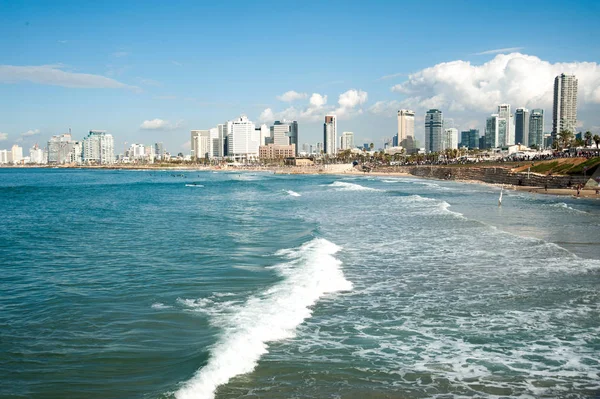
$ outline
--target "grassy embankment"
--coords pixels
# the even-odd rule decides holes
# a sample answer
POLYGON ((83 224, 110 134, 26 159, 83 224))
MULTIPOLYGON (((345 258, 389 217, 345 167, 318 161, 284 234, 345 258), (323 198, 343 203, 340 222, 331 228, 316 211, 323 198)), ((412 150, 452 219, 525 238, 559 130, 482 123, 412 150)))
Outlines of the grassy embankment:
POLYGON ((527 172, 528 168, 531 167, 530 172, 547 175, 557 175, 580 176, 584 176, 584 169, 587 176, 591 176, 597 169, 600 165, 600 157, 588 158, 578 157, 580 158, 564 158, 545 161, 538 161, 530 163, 522 164, 517 167, 513 168, 513 172, 527 172))

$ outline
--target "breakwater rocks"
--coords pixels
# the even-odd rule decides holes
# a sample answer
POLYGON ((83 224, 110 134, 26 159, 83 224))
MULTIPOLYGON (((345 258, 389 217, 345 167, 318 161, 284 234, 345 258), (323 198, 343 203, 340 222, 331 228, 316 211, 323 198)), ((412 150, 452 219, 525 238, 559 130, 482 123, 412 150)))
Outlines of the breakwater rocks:
POLYGON ((423 165, 419 166, 408 166, 386 167, 378 168, 373 171, 380 172, 394 172, 407 173, 414 176, 444 180, 470 180, 479 181, 492 184, 500 184, 520 186, 530 186, 554 188, 565 188, 579 184, 585 184, 588 179, 581 176, 548 176, 540 174, 523 172, 512 172, 509 167, 493 166, 450 166, 428 165, 423 165))

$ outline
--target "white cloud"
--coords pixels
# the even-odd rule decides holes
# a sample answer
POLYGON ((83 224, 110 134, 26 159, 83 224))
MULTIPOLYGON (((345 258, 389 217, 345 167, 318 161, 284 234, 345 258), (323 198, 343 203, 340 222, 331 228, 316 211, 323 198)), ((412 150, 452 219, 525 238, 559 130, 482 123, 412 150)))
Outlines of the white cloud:
POLYGON ((327 95, 322 95, 317 93, 313 93, 310 98, 309 103, 310 101, 310 106, 314 108, 322 108, 327 102, 327 95))
POLYGON ((276 97, 279 100, 285 102, 291 102, 302 99, 306 99, 308 94, 304 93, 300 93, 292 90, 290 90, 281 95, 276 97))
POLYGON ((368 93, 364 91, 360 90, 351 89, 339 95, 338 102, 339 106, 335 112, 338 117, 345 118, 349 117, 356 114, 360 114, 364 111, 359 107, 366 102, 368 97, 368 93))
POLYGON ((522 50, 525 48, 523 47, 511 47, 509 48, 505 48, 488 50, 476 53, 473 54, 476 55, 484 55, 495 54, 506 53, 510 53, 522 50))
POLYGON ((304 107, 298 107, 291 106, 281 111, 276 112, 271 108, 267 108, 260 113, 259 120, 261 122, 271 122, 275 120, 295 120, 309 122, 315 122, 321 120, 327 112, 329 112, 333 107, 326 107, 327 101, 327 95, 322 95, 318 93, 313 93, 309 100, 309 104, 304 107))
POLYGON ((21 136, 26 137, 37 135, 41 132, 40 131, 39 129, 31 129, 26 132, 22 133, 21 136))
POLYGON ((8 133, 4 133, 0 132, 0 141, 4 141, 8 139, 8 133))
POLYGON ((361 90, 357 90, 351 89, 340 95, 338 102, 341 108, 354 108, 359 105, 361 105, 367 101, 368 93, 361 90))
POLYGON ((140 125, 140 129, 145 130, 173 130, 182 127, 183 123, 183 120, 178 121, 177 123, 173 124, 166 120, 158 119, 160 118, 156 118, 152 120, 146 120, 140 125))
POLYGON ((182 66, 183 64, 177 61, 173 60, 172 61, 171 60, 172 64, 178 66, 182 66))
POLYGON ((392 87, 392 91, 403 94, 407 97, 401 101, 401 106, 421 110, 431 108, 438 108, 450 111, 472 111, 493 112, 499 103, 511 103, 515 108, 521 106, 532 108, 538 107, 548 109, 552 108, 554 78, 561 73, 575 74, 578 78, 579 96, 578 94, 579 109, 594 103, 600 103, 600 66, 594 62, 551 63, 532 56, 516 53, 506 55, 500 54, 482 65, 473 65, 469 62, 461 60, 438 64, 410 75, 407 81, 392 87))
POLYGON ((118 51, 113 53, 112 52, 112 56, 118 58, 127 56, 131 53, 124 51, 118 51))
POLYGON ((408 75, 405 73, 395 73, 393 74, 385 75, 377 79, 377 81, 385 80, 408 75))
POLYGON ((371 113, 378 115, 382 115, 391 117, 397 115, 397 111, 401 108, 401 103, 395 99, 391 101, 378 101, 371 106, 368 110, 371 113))
POLYGON ((71 72, 63 70, 65 66, 59 65, 21 66, 5 65, 0 65, 0 83, 16 83, 26 81, 38 84, 59 86, 71 88, 99 88, 138 89, 137 87, 128 85, 104 76, 98 75, 71 72))
POLYGON ((339 95, 338 102, 338 107, 327 105, 328 96, 313 92, 306 107, 299 107, 291 106, 281 111, 277 112, 271 108, 267 108, 263 110, 259 117, 259 122, 271 122, 275 120, 296 120, 306 122, 315 122, 322 121, 324 117, 327 113, 334 113, 339 117, 346 118, 363 112, 360 106, 366 102, 368 97, 367 92, 360 90, 351 89, 339 95))

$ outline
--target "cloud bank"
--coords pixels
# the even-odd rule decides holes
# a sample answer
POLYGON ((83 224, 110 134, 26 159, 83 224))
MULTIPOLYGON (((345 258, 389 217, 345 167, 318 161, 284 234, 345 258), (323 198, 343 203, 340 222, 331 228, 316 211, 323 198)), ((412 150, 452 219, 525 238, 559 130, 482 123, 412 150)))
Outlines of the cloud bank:
POLYGON ((166 120, 156 118, 152 120, 146 120, 140 125, 140 129, 145 130, 173 130, 181 127, 183 121, 178 121, 177 123, 173 124, 166 120))
POLYGON ((308 104, 302 107, 291 106, 281 111, 275 111, 271 108, 267 108, 259 115, 259 122, 272 122, 275 120, 296 120, 304 122, 315 122, 322 121, 327 113, 335 113, 340 118, 349 118, 363 112, 361 106, 366 103, 368 97, 368 93, 361 90, 351 89, 339 95, 337 106, 327 104, 328 99, 327 95, 323 95, 318 93, 314 93, 310 96, 308 104))
POLYGON ((99 88, 130 89, 137 90, 137 87, 125 84, 105 76, 65 71, 63 66, 57 65, 23 66, 0 65, 0 83, 17 83, 25 81, 38 84, 59 86, 71 88, 99 88))
POLYGON ((26 137, 28 137, 40 134, 40 130, 38 129, 31 129, 21 134, 21 136, 26 137))
POLYGON ((8 135, 9 134, 5 133, 0 132, 0 141, 4 141, 8 139, 8 135))
POLYGON ((553 100, 553 90, 554 78, 561 73, 574 74, 578 77, 578 99, 580 108, 590 104, 600 104, 600 66, 594 62, 551 63, 534 56, 513 53, 511 54, 500 54, 482 65, 473 65, 469 62, 461 60, 438 64, 410 75, 406 82, 393 86, 391 90, 407 97, 400 102, 402 106, 419 109, 439 108, 450 111, 478 111, 493 112, 499 103, 508 103, 516 107, 542 108, 551 109, 553 100))
POLYGON ((290 90, 281 95, 276 97, 279 101, 288 102, 292 102, 297 100, 306 99, 308 95, 306 94, 308 93, 301 93, 291 90, 290 90))
POLYGON ((594 62, 551 63, 534 56, 513 53, 497 55, 491 60, 480 65, 476 65, 460 60, 438 64, 409 75, 406 81, 391 88, 392 92, 400 94, 404 98, 388 101, 378 101, 369 108, 369 112, 375 114, 393 116, 399 108, 410 108, 421 114, 431 108, 438 108, 445 112, 473 116, 473 113, 493 113, 500 103, 509 103, 513 107, 544 108, 549 116, 553 105, 553 90, 554 78, 561 73, 574 74, 578 77, 578 109, 583 114, 588 110, 600 104, 600 65, 594 62))

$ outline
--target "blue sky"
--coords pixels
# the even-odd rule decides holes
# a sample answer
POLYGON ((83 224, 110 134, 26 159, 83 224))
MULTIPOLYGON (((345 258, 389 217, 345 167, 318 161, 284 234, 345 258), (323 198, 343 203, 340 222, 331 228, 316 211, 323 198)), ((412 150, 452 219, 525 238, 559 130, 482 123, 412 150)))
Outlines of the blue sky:
POLYGON ((300 122, 300 143, 322 141, 322 114, 333 111, 340 113, 339 131, 354 131, 358 141, 373 141, 381 145, 381 137, 391 137, 396 131, 394 108, 407 107, 417 111, 416 136, 420 140, 422 116, 428 107, 438 106, 460 128, 483 127, 485 116, 495 111, 495 103, 508 102, 516 106, 544 107, 550 127, 551 98, 546 98, 556 71, 570 70, 580 78, 580 129, 600 132, 600 67, 600 1, 558 1, 502 2, 502 8, 481 1, 431 1, 427 2, 369 1, 286 2, 282 1, 243 2, 151 1, 138 2, 108 1, 0 1, 0 108, 0 148, 7 148, 17 141, 26 147, 72 128, 74 138, 82 138, 89 129, 105 129, 114 135, 117 143, 163 141, 171 152, 181 152, 189 138, 189 130, 208 128, 244 113, 257 122, 263 117, 296 117, 300 122), (475 74, 483 89, 476 91, 465 91, 456 86, 473 84, 475 74), (276 99, 288 90, 299 93, 293 103, 276 99), (523 84, 539 78, 535 85, 523 84), (312 102, 314 92, 321 100, 312 102))

